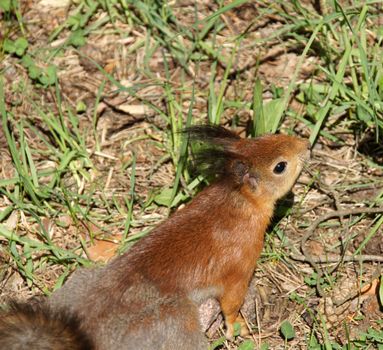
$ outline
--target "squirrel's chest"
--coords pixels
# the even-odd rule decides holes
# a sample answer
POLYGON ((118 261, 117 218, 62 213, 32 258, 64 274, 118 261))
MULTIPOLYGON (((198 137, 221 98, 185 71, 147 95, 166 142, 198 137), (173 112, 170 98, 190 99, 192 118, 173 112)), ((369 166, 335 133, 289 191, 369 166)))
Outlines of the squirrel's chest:
POLYGON ((221 240, 225 240, 227 248, 234 247, 237 251, 250 256, 254 254, 254 250, 258 250, 262 249, 265 233, 270 221, 270 216, 266 215, 248 215, 237 221, 234 225, 230 225, 224 232, 224 237, 221 237, 221 240))
MULTIPOLYGON (((262 252, 265 234, 269 221, 269 217, 257 216, 251 216, 240 222, 236 226, 232 228, 231 232, 227 232, 226 243, 221 247, 223 248, 220 254, 221 263, 224 262, 228 270, 251 270, 255 268, 256 262, 262 252)), ((216 242, 218 248, 220 242, 216 242)))

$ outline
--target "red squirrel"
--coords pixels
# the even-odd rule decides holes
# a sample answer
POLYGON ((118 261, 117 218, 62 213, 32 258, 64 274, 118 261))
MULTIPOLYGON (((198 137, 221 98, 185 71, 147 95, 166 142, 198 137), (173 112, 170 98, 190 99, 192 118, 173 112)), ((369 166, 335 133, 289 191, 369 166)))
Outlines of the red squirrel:
POLYGON ((212 296, 218 300, 225 320, 226 336, 230 339, 234 334, 234 323, 239 322, 241 335, 248 335, 248 329, 239 312, 263 246, 264 235, 272 217, 275 203, 291 189, 310 155, 310 145, 308 141, 297 137, 282 135, 267 135, 252 139, 243 139, 227 129, 217 126, 195 126, 186 131, 192 140, 200 141, 208 146, 197 158, 203 168, 215 176, 215 181, 198 194, 192 201, 172 215, 149 234, 141 239, 124 254, 116 258, 104 267, 77 270, 64 286, 43 302, 30 306, 15 305, 0 316, 0 349, 91 349, 102 350, 125 349, 207 349, 208 343, 200 328, 198 310, 198 304, 212 296), (48 339, 61 330, 60 345, 48 339), (38 320, 37 324, 47 324, 46 331, 41 327, 33 327, 33 320, 38 320), (21 342, 23 332, 28 333, 28 342, 21 342), (43 341, 52 344, 45 347, 43 341))

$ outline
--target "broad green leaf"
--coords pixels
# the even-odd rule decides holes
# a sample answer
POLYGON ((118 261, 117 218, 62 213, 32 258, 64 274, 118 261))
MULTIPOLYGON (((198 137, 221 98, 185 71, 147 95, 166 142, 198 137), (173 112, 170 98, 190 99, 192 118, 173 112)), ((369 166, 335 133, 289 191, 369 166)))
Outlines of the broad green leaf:
POLYGON ((76 30, 76 31, 72 33, 69 39, 69 43, 74 46, 77 47, 85 45, 86 41, 85 37, 84 32, 83 30, 76 30))
POLYGON ((290 340, 294 338, 295 336, 295 332, 293 327, 291 323, 287 320, 285 320, 281 325, 281 326, 280 330, 283 336, 286 340, 290 340))
POLYGON ((21 37, 14 42, 15 47, 15 51, 16 55, 20 57, 23 56, 28 47, 28 42, 25 38, 21 37))
POLYGON ((21 58, 21 62, 24 67, 28 68, 34 65, 34 62, 31 56, 27 54, 25 55, 21 58))
POLYGON ((0 9, 1 9, 5 12, 9 12, 11 9, 11 0, 0 0, 0 9))
POLYGON ((164 188, 159 194, 154 197, 154 200, 157 204, 165 206, 169 206, 172 198, 172 188, 164 188))
POLYGON ((238 346, 238 350, 253 350, 255 349, 255 345, 253 341, 251 340, 246 340, 238 346))
POLYGON ((3 50, 7 53, 14 53, 15 51, 16 50, 14 41, 11 40, 6 38, 3 43, 3 50))
POLYGON ((53 85, 55 82, 57 78, 56 73, 56 67, 52 65, 50 66, 49 66, 44 70, 39 78, 39 81, 44 85, 53 85))

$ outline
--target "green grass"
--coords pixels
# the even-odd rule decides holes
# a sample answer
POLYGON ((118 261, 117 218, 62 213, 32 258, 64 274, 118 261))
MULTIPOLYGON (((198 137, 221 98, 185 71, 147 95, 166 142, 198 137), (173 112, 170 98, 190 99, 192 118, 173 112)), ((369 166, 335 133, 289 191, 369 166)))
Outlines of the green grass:
MULTIPOLYGON (((304 125, 313 145, 321 138, 341 146, 344 142, 338 130, 361 139, 367 132, 372 132, 379 143, 382 139, 383 119, 383 76, 382 53, 383 29, 376 24, 380 14, 377 1, 342 3, 335 1, 322 14, 298 1, 257 1, 257 14, 245 27, 231 28, 230 16, 247 1, 213 2, 217 12, 200 16, 197 1, 193 9, 193 24, 184 23, 180 10, 166 2, 153 1, 92 0, 74 2, 69 16, 49 34, 47 42, 34 44, 18 1, 0 1, 0 7, 4 12, 3 35, 0 39, 0 61, 8 60, 25 79, 8 85, 6 75, 9 65, 0 69, 0 110, 3 132, 11 160, 12 176, 0 179, 0 194, 6 199, 0 212, 0 235, 4 243, 1 248, 25 280, 28 288, 50 294, 41 276, 41 271, 52 266, 61 266, 55 287, 59 287, 74 267, 91 264, 86 257, 86 243, 82 234, 86 231, 94 239, 90 225, 98 226, 102 234, 120 230, 123 234, 120 247, 121 252, 150 230, 142 219, 135 217, 136 213, 154 212, 162 207, 175 208, 189 200, 201 187, 204 180, 190 171, 187 165, 188 145, 181 132, 187 126, 203 122, 235 126, 248 124, 247 135, 254 136, 277 131, 291 132, 297 124, 304 125), (128 162, 115 165, 115 170, 127 183, 123 198, 104 190, 104 178, 98 180, 96 153, 104 150, 98 125, 97 109, 110 94, 124 96, 151 109, 162 121, 149 127, 156 137, 149 133, 145 136, 162 154, 153 169, 170 162, 174 179, 171 185, 159 188, 147 198, 142 198, 138 191, 139 155, 135 150, 128 162), (127 40, 134 29, 140 33, 129 47, 118 47, 129 55, 142 55, 142 64, 134 68, 136 77, 121 77, 133 81, 129 87, 121 83, 122 79, 92 57, 88 57, 81 49, 95 38, 112 33, 121 40, 127 40), (60 75, 65 70, 55 63, 66 56, 70 51, 93 66, 103 77, 90 105, 71 104, 63 91, 60 75), (297 53, 297 63, 287 84, 279 86, 263 81, 259 71, 261 57, 260 48, 269 44, 278 39, 285 50, 297 53), (78 228, 78 241, 66 250, 53 239, 43 223, 46 218, 60 227, 63 216, 69 216, 73 226, 78 228), (282 25, 265 37, 251 36, 252 28, 268 16, 280 16, 282 25), (238 69, 240 55, 245 49, 252 53, 254 64, 244 72, 238 69), (309 58, 314 58, 314 70, 301 82, 303 67, 309 58), (305 107, 299 112, 291 106, 293 99, 305 107), (19 105, 29 105, 28 113, 20 114, 19 105), (17 225, 10 228, 8 224, 17 216, 17 225), (55 40, 61 40, 58 46, 49 46, 55 40), (82 121, 88 117, 88 127, 83 127, 82 121), (146 89, 153 89, 153 95, 145 94, 146 89), (11 96, 21 96, 19 101, 11 96)), ((283 228, 277 223, 273 231, 282 243, 278 248, 271 238, 265 249, 265 261, 285 260, 283 228)), ((309 349, 338 349, 321 319, 315 324, 321 336, 317 339, 314 329, 309 349)), ((352 349, 359 344, 379 344, 382 334, 371 331, 346 347, 352 349)), ((381 216, 376 218, 355 254, 359 254, 383 224, 381 216)), ((381 194, 368 205, 382 204, 381 194)), ((128 146, 133 148, 138 140, 131 139, 128 146)), ((348 226, 359 223, 359 218, 348 226)), ((374 163, 381 170, 383 165, 374 163)), ((282 215, 282 221, 290 212, 282 215)))

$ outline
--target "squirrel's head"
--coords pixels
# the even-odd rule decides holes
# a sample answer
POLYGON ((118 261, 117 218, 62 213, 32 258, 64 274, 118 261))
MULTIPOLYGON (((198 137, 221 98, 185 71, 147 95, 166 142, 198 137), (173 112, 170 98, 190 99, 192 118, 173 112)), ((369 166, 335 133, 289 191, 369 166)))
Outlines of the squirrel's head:
POLYGON ((310 156, 310 144, 307 139, 279 134, 270 134, 251 139, 243 139, 225 128, 217 126, 196 126, 186 130, 192 140, 198 140, 205 144, 206 148, 201 150, 196 156, 196 162, 203 173, 225 179, 236 188, 246 192, 250 195, 267 200, 275 201, 283 196, 292 188, 304 165, 310 156))
POLYGON ((300 173, 305 163, 310 157, 310 144, 308 140, 293 136, 278 134, 273 135, 269 134, 253 139, 243 139, 235 145, 236 151, 245 157, 248 171, 243 175, 243 185, 248 187, 253 193, 276 200, 282 197, 291 189, 300 173))

